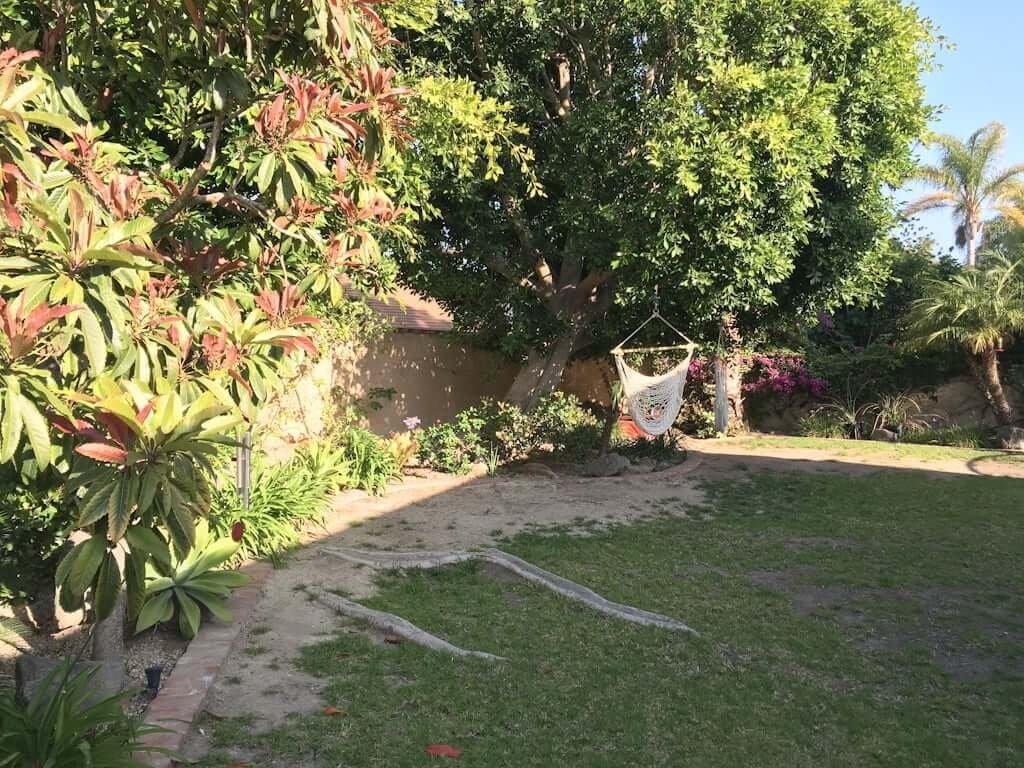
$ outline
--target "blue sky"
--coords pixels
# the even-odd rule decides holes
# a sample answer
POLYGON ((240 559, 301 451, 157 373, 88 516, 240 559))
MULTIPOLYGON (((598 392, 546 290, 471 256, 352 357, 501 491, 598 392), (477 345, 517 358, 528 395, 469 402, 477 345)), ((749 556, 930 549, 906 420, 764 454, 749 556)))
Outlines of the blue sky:
MULTIPOLYGON (((937 60, 939 68, 925 77, 929 103, 943 107, 932 126, 935 130, 965 138, 978 128, 994 120, 1005 124, 1009 134, 1003 165, 1024 162, 1024 41, 1024 0, 916 0, 921 13, 933 21, 940 32, 956 47, 940 51, 937 60)), ((949 211, 933 211, 921 217, 921 223, 934 233, 935 240, 944 249, 952 246, 954 226, 949 211)), ((911 199, 921 189, 914 187, 901 191, 898 196, 901 201, 911 199)), ((924 150, 921 157, 928 158, 931 154, 924 150)))

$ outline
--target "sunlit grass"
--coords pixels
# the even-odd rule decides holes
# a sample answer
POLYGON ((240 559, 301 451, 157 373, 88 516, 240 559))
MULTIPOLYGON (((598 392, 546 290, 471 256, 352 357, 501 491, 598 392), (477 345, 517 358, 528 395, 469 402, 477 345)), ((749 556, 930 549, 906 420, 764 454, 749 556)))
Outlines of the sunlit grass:
POLYGON ((232 747, 244 746, 253 765, 408 768, 435 764, 423 752, 428 743, 449 743, 464 751, 459 765, 481 768, 765 767, 962 766, 978 768, 1024 764, 1024 650, 1024 601, 1018 574, 1024 546, 1024 482, 1007 479, 880 474, 864 477, 816 475, 754 475, 747 481, 709 485, 707 509, 683 509, 675 496, 651 504, 652 520, 583 537, 558 534, 517 536, 507 549, 618 600, 683 619, 703 632, 700 638, 610 620, 525 582, 496 580, 474 564, 386 577, 371 605, 394 612, 462 646, 507 656, 509 663, 456 660, 408 644, 380 646, 351 633, 309 648, 298 662, 304 671, 324 677, 323 704, 345 711, 334 718, 319 712, 293 719, 267 734, 252 735, 245 720, 214 723, 214 752, 203 765, 228 766, 232 747), (823 596, 819 607, 807 595, 823 596))

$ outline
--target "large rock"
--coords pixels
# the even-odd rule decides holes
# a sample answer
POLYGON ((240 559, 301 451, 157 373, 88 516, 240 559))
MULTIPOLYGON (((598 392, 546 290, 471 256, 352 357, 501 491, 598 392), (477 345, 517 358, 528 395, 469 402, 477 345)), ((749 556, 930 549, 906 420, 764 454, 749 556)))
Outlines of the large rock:
POLYGON ((539 462, 533 462, 531 461, 513 466, 513 471, 518 474, 523 474, 540 476, 550 478, 557 478, 557 473, 552 469, 546 465, 539 462))
POLYGON ((623 474, 631 465, 629 459, 616 453, 609 453, 591 460, 584 465, 582 472, 583 475, 589 477, 611 477, 623 474))
POLYGON ((997 430, 996 434, 1001 447, 1008 450, 1024 451, 1024 428, 1008 426, 997 430))
POLYGON ((627 471, 631 473, 642 474, 650 473, 656 471, 656 462, 652 459, 640 459, 631 463, 631 464, 627 471))
POLYGON ((881 428, 873 430, 869 438, 874 441, 894 443, 898 441, 898 436, 896 432, 881 428))
MULTIPOLYGON (((62 660, 42 657, 26 654, 17 658, 15 668, 15 691, 17 700, 23 704, 39 693, 42 684, 49 673, 61 664, 62 660)), ((124 673, 123 664, 114 662, 81 661, 74 665, 74 672, 96 670, 89 685, 92 691, 87 703, 92 704, 122 691, 124 686, 124 673)), ((53 690, 60 682, 61 678, 58 673, 51 682, 49 690, 53 690)))

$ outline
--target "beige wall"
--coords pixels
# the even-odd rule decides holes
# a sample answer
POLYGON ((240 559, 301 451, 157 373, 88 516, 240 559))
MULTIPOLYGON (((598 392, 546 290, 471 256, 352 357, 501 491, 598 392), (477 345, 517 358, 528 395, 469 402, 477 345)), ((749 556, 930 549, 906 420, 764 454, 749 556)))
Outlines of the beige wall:
POLYGON ((368 415, 369 427, 376 432, 383 433, 403 429, 402 419, 413 416, 418 417, 426 425, 449 419, 460 411, 486 397, 501 397, 508 391, 517 368, 504 362, 496 354, 451 342, 439 333, 390 333, 357 360, 353 359, 347 365, 335 367, 336 384, 342 391, 357 392, 364 398, 371 388, 392 388, 397 391, 392 401, 381 401, 383 408, 368 415))
POLYGON ((588 359, 572 363, 564 372, 560 388, 564 392, 574 395, 584 403, 591 402, 607 406, 611 403, 609 382, 618 381, 618 375, 610 360, 588 359))
MULTIPOLYGON (((418 416, 426 426, 449 418, 485 397, 500 398, 509 389, 517 369, 492 353, 455 343, 440 333, 394 332, 368 345, 343 347, 307 368, 261 416, 262 434, 276 436, 264 444, 292 444, 321 433, 332 412, 332 403, 353 403, 367 398, 373 388, 393 388, 396 392, 393 400, 380 400, 381 408, 368 414, 363 424, 379 434, 403 430, 402 419, 418 416)), ((922 398, 922 411, 940 415, 953 424, 968 425, 992 422, 992 411, 972 380, 965 378, 952 381, 937 389, 931 397, 922 398)), ((600 359, 574 363, 565 373, 561 388, 587 402, 608 403, 607 378, 615 375, 608 363, 600 359)), ((754 430, 795 432, 800 418, 815 406, 809 402, 785 402, 751 412, 754 430)))
POLYGON ((294 443, 321 433, 332 414, 332 403, 342 404, 365 400, 375 388, 396 390, 393 400, 379 400, 382 407, 369 413, 363 424, 381 435, 404 429, 402 420, 412 416, 419 417, 425 426, 447 419, 484 397, 500 397, 507 391, 517 370, 492 353, 451 342, 441 334, 398 331, 365 345, 344 346, 307 367, 278 398, 261 411, 260 432, 271 442, 294 443))

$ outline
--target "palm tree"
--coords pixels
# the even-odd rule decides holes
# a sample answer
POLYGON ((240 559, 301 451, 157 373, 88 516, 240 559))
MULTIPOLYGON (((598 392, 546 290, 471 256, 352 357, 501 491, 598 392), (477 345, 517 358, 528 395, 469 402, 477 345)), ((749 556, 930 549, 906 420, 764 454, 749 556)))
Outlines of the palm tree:
POLYGON ((914 177, 936 190, 910 203, 904 210, 904 215, 909 217, 930 209, 951 208, 957 222, 956 241, 958 246, 967 250, 967 266, 976 267, 976 243, 983 230, 985 210, 991 207, 1010 220, 1024 220, 1024 210, 1021 206, 1021 192, 1024 187, 1024 163, 1001 169, 996 166, 1005 144, 1006 130, 1003 125, 994 122, 974 132, 965 143, 951 135, 936 135, 930 143, 940 148, 941 155, 937 165, 920 165, 914 177))
POLYGON ((927 295, 913 304, 909 331, 913 342, 920 346, 955 344, 963 349, 972 370, 993 408, 1000 426, 1014 425, 1015 416, 1002 385, 999 368, 998 353, 1014 334, 1024 332, 1024 256, 1013 260, 1001 255, 987 255, 984 269, 968 269, 946 281, 932 281, 927 288, 927 295))

